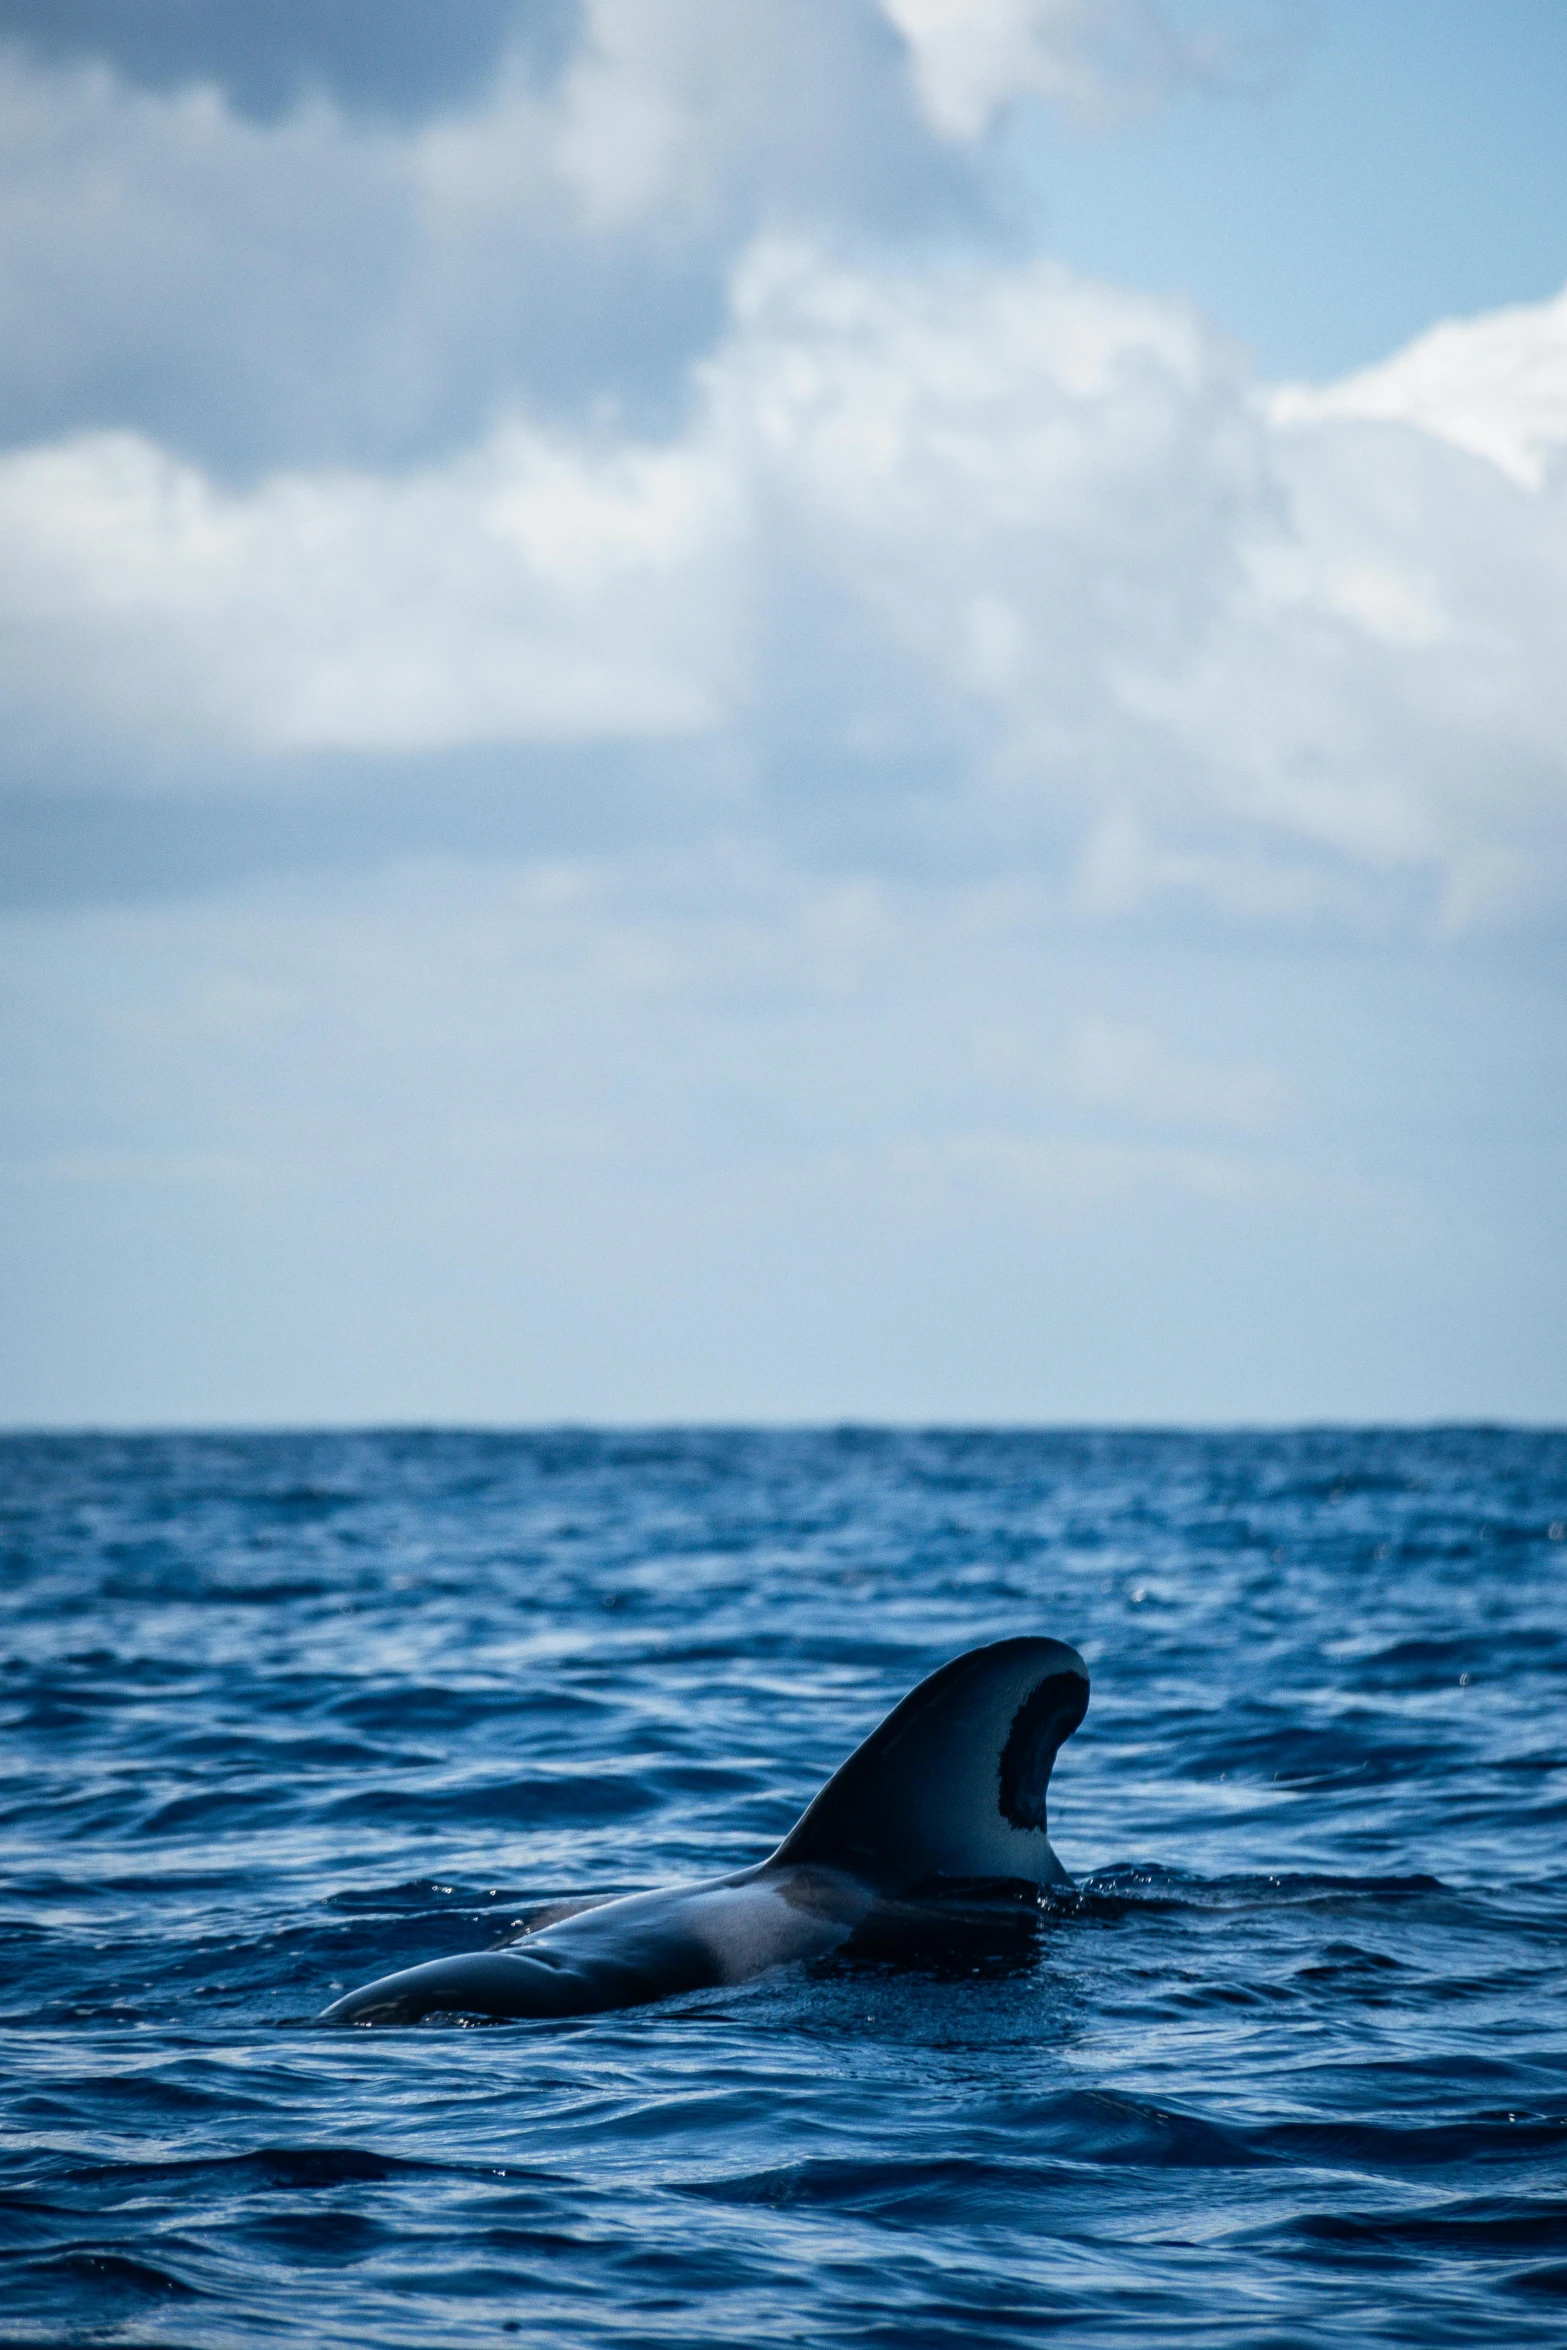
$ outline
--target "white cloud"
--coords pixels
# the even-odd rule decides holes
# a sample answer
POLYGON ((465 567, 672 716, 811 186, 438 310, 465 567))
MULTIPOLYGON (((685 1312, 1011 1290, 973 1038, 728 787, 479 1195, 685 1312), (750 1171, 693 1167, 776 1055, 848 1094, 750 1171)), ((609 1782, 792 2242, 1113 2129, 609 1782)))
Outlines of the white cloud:
POLYGON ((1214 9, 1196 30, 1183 28, 1173 10, 1152 0, 880 0, 884 13, 908 44, 914 84, 924 113, 938 136, 963 143, 981 138, 1005 110, 1020 101, 1041 101, 1083 124, 1098 126, 1150 108, 1183 84, 1218 84, 1252 78, 1276 61, 1288 23, 1274 11, 1254 12, 1243 32, 1214 9))
POLYGON ((340 474, 278 476, 251 493, 229 492, 134 435, 97 435, 0 459, 0 535, 7 549, 0 608, 8 655, 4 691, 14 713, 40 723, 65 699, 103 730, 153 728, 232 750, 424 749, 491 740, 643 739, 712 726, 732 644, 722 591, 728 539, 727 485, 700 452, 617 451, 600 463, 518 426, 497 432, 474 456, 431 473, 388 479, 340 474))
POLYGON ((166 429, 57 431, 0 455, 0 707, 29 770, 221 789, 226 764, 322 752, 409 757, 476 744, 701 739, 775 795, 764 825, 851 795, 862 853, 911 855, 906 803, 917 776, 920 856, 937 865, 1072 869, 1075 904, 1111 920, 1181 897, 1239 919, 1372 918, 1415 902, 1450 927, 1560 895, 1567 880, 1562 743, 1567 740, 1567 299, 1443 326, 1343 384, 1255 390, 1237 355, 1185 305, 1089 284, 1047 263, 824 235, 953 193, 936 142, 970 143, 1019 95, 1093 112, 1234 67, 1233 16, 1197 34, 1150 0, 798 0, 592 0, 554 82, 517 53, 478 105, 407 130, 310 103, 267 127, 233 117, 215 90, 130 91, 99 66, 49 72, 0 54, 0 369, 23 408, 69 413, 83 383, 166 378, 166 429), (179 415, 241 417, 248 407, 311 452, 239 478, 194 454, 179 415), (669 392, 658 422, 586 396, 617 370, 669 392), (461 440, 408 456, 434 418, 461 440), (717 323, 694 286, 728 281, 717 323))
MULTIPOLYGON (((1567 481, 1476 463, 1424 414, 1397 421, 1257 400, 1231 352, 1183 306, 1086 284, 1045 263, 870 268, 776 237, 755 243, 735 275, 730 331, 702 368, 684 428, 659 442, 507 422, 466 453, 402 474, 299 469, 231 490, 135 435, 92 435, 0 458, 4 691, 14 724, 46 739, 90 720, 95 739, 200 740, 216 751, 419 751, 468 743, 709 737, 745 764, 823 762, 860 796, 918 758, 939 858, 1054 858, 1079 843, 1081 902, 1111 914, 1175 890, 1236 914, 1366 911, 1367 891, 1422 892, 1450 926, 1561 893, 1567 859, 1567 481)), ((1527 381, 1532 446, 1567 438, 1567 412, 1546 399, 1563 311, 1550 303, 1502 322, 1527 381)))
POLYGON ((1560 468, 1567 445, 1567 293, 1551 302, 1507 308, 1476 319, 1446 321, 1432 328, 1392 358, 1328 386, 1282 385, 1272 395, 1270 407, 1278 423, 1306 425, 1353 419, 1411 425, 1489 461, 1525 489, 1538 492, 1560 468))
MULTIPOLYGON (((1214 801, 1329 849, 1369 874, 1428 873, 1438 885, 1440 921, 1453 928, 1511 907, 1561 903, 1567 864, 1567 483, 1545 471, 1536 489, 1471 456, 1422 420, 1366 422, 1332 411, 1308 422, 1297 412, 1276 431, 1271 453, 1288 527, 1247 547, 1247 577, 1205 653, 1179 676, 1129 681, 1129 694, 1203 763, 1214 801)), ((1557 332, 1555 304, 1540 309, 1540 341, 1548 347, 1557 332)), ((1567 439, 1567 402, 1554 429, 1567 439)))

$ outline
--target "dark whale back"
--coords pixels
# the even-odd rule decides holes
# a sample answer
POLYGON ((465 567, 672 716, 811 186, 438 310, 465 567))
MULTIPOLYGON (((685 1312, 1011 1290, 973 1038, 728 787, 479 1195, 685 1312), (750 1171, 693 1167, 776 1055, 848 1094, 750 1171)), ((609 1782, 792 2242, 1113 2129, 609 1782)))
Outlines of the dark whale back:
POLYGON ((1055 1884, 1065 1877, 1046 1835, 1046 1791, 1056 1750, 1082 1719, 1089 1699, 1086 1669, 1076 1651, 1052 1640, 1021 1637, 971 1652, 938 1670, 903 1700, 822 1789, 779 1850, 763 1863, 707 1883, 633 1895, 579 1910, 504 1948, 435 1961, 398 1972, 340 1998, 324 2012, 328 2023, 408 2023, 442 2010, 514 2017, 579 2015, 739 1980, 784 1961, 821 1956, 840 1946, 884 1898, 940 1889, 942 1880, 1006 1879, 1055 1884))
POLYGON ((856 1750, 815 1798, 768 1865, 809 1864, 838 1868, 886 1893, 904 1893, 933 1879, 1011 1878, 1049 1884, 1066 1877, 1047 1839, 1046 1791, 1056 1752, 1085 1716, 1089 1693, 1088 1671, 1077 1651, 1055 1640, 1024 1637, 1001 1641, 952 1660, 917 1686, 856 1750))

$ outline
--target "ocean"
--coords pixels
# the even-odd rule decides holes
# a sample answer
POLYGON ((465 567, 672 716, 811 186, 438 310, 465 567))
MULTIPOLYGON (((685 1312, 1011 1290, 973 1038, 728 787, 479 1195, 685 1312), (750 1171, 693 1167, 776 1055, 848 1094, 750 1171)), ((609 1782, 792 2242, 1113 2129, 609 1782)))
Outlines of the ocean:
POLYGON ((4 2146, 3 2345, 758 2345, 1179 2344, 1241 2350, 1567 2342, 1567 1435, 1493 1428, 1265 1433, 836 1430, 16 1436, 0 1441, 4 2146), (472 2028, 321 2030, 311 2020, 337 1993, 396 1967, 492 1943, 544 1904, 733 1870, 765 1855, 826 1776, 916 1680, 965 1647, 1026 1632, 1070 1640, 1089 1661, 1094 1699, 1050 1786, 1051 1839, 1075 1881, 1001 1932, 874 1947, 618 2014, 472 2028))

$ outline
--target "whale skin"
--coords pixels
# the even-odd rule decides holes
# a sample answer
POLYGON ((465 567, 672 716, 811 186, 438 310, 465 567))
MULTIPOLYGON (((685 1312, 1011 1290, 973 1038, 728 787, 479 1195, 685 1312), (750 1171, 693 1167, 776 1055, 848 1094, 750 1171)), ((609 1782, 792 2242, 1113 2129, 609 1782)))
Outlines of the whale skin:
POLYGON ((878 1917, 917 1912, 982 1885, 1035 1888, 1070 1882, 1047 1838, 1046 1794, 1056 1754, 1087 1712, 1088 1672, 1077 1650, 1051 1638, 1019 1637, 970 1650, 938 1669, 906 1696, 827 1782, 774 1853, 751 1868, 704 1882, 658 1889, 583 1907, 498 1948, 446 1958, 393 1973, 334 2000, 318 2020, 331 2025, 408 2025, 438 2013, 501 2019, 581 2015, 741 1981, 783 1963, 825 1956, 878 1917))

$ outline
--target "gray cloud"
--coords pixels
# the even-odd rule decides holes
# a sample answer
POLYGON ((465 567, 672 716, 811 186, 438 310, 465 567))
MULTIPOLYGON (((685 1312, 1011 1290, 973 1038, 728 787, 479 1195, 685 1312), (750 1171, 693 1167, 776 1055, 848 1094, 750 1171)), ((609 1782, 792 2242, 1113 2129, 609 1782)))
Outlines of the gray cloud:
POLYGON ((217 88, 234 115, 270 124, 313 96, 324 96, 346 110, 414 122, 474 101, 491 81, 502 53, 524 47, 543 75, 560 69, 577 29, 578 8, 567 0, 338 0, 273 0, 263 9, 237 8, 224 0, 64 0, 0 0, 0 41, 11 40, 45 63, 101 61, 132 87, 164 94, 206 85, 217 88))
POLYGON ((232 9, 192 13, 184 74, 128 79, 91 49, 46 68, 23 46, 0 52, 0 439, 117 424, 141 429, 233 476, 283 462, 398 462, 470 438, 505 406, 563 417, 597 411, 644 425, 678 415, 690 365, 719 331, 731 257, 763 221, 838 222, 873 238, 973 226, 984 208, 974 174, 930 135, 897 68, 895 35, 871 6, 801 0, 785 14, 759 0, 594 0, 567 44, 520 42, 500 20, 484 76, 464 107, 409 120, 357 113, 332 82, 314 83, 281 113, 245 114, 224 83, 205 79, 201 32, 235 22, 232 9))
POLYGON ((1015 99, 1110 105, 1118 89, 1151 103, 1225 48, 1187 36, 1150 0, 1073 0, 1010 0, 975 21, 985 40, 906 0, 583 0, 576 6, 289 5, 255 12, 198 0, 0 2, 0 442, 129 425, 235 479, 284 463, 406 463, 473 438, 505 408, 642 430, 671 430, 688 395, 691 368, 721 333, 734 258, 761 232, 791 231, 910 251, 940 239, 994 248, 1004 229, 982 163, 985 130, 1015 99))

